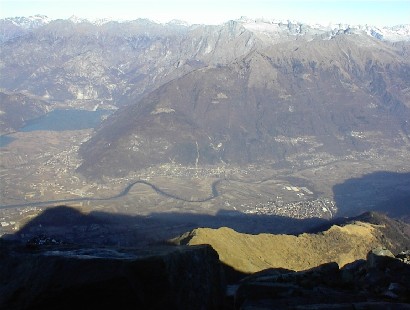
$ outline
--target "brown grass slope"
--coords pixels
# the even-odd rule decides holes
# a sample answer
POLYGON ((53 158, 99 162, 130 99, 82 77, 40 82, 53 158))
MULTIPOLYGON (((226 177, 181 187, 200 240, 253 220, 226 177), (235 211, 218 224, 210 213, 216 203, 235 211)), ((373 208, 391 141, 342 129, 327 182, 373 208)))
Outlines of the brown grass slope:
POLYGON ((252 273, 269 268, 284 268, 297 271, 304 270, 329 262, 337 262, 340 267, 359 259, 365 259, 369 250, 378 246, 384 246, 394 251, 403 250, 410 245, 410 225, 395 221, 376 213, 368 213, 359 218, 339 225, 334 225, 322 232, 314 234, 305 233, 298 236, 288 235, 277 235, 267 234, 251 235, 239 233, 229 228, 224 227, 217 229, 199 228, 172 240, 179 244, 197 245, 202 244, 209 244, 218 252, 221 262, 239 271, 246 273, 252 273))

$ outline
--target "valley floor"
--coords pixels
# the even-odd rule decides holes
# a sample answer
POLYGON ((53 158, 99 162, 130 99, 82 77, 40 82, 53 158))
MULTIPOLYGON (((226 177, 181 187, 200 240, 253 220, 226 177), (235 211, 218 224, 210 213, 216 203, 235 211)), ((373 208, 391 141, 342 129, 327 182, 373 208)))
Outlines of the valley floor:
MULTIPOLYGON (((327 220, 340 216, 355 215, 371 209, 393 212, 395 216, 408 217, 408 213, 398 210, 389 210, 391 201, 400 206, 410 190, 410 167, 408 163, 409 151, 405 148, 384 154, 354 153, 345 157, 337 157, 324 154, 288 158, 286 164, 274 163, 242 167, 224 164, 219 166, 185 167, 171 163, 131 173, 123 178, 105 178, 101 180, 90 180, 75 171, 81 162, 77 152, 81 143, 90 138, 91 130, 70 131, 43 131, 19 132, 11 135, 15 140, 0 149, 1 178, 0 197, 0 234, 11 233, 17 230, 32 217, 48 207, 62 204, 76 207, 85 212, 98 211, 140 216, 183 215, 202 215, 212 222, 212 217, 220 216, 239 219, 259 217, 272 218, 286 218, 298 220, 315 219, 327 220)), ((295 220, 295 226, 277 227, 275 232, 296 232, 306 229, 295 220)), ((259 226, 254 232, 263 232, 265 228, 259 226)), ((216 227, 218 222, 206 223, 216 227)), ((272 227, 265 229, 271 231, 272 227)))

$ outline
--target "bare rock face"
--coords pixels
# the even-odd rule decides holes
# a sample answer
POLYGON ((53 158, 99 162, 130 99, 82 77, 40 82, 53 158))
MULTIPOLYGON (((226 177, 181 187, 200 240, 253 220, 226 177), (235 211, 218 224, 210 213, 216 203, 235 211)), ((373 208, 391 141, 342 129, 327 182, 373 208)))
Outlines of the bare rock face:
POLYGON ((387 265, 388 257, 393 258, 395 257, 393 253, 387 249, 382 247, 378 247, 369 252, 367 256, 367 261, 370 269, 371 268, 378 268, 383 267, 385 261, 387 265))
POLYGON ((38 251, 33 251, 15 248, 11 250, 3 246, 0 258, 0 308, 5 309, 147 309, 220 309, 223 304, 224 282, 216 252, 210 246, 188 247, 168 247, 146 248, 142 250, 103 248, 66 248, 56 246, 38 251))

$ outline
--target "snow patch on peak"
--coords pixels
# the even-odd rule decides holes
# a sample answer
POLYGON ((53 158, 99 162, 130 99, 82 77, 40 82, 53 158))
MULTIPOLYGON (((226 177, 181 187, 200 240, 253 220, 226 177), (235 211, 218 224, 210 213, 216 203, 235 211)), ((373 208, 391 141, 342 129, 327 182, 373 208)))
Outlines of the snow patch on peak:
POLYGON ((178 26, 182 26, 187 27, 191 26, 191 24, 185 21, 176 19, 174 19, 166 23, 166 25, 178 26))
POLYGON ((99 26, 103 25, 107 23, 114 22, 121 22, 123 21, 116 20, 112 18, 98 18, 100 19, 96 19, 92 21, 93 24, 99 26))
POLYGON ((73 15, 69 17, 68 20, 76 24, 83 23, 88 23, 90 22, 86 19, 78 17, 78 16, 73 15))
POLYGON ((274 37, 306 35, 311 37, 330 38, 342 34, 366 34, 379 40, 394 41, 410 41, 410 24, 406 25, 400 25, 392 27, 379 27, 367 25, 353 25, 340 23, 336 24, 323 25, 321 24, 310 24, 289 20, 278 20, 274 19, 270 20, 266 19, 254 19, 242 16, 242 17, 236 21, 241 24, 247 29, 254 32, 259 33, 272 38, 274 37))
MULTIPOLYGON (((338 35, 345 34, 365 34, 379 40, 390 41, 410 41, 410 24, 393 26, 394 27, 363 25, 352 25, 340 23, 327 25, 303 23, 297 21, 289 20, 258 18, 251 18, 243 16, 236 20, 228 21, 221 25, 228 26, 232 31, 241 26, 248 30, 253 32, 259 36, 269 40, 294 39, 300 36, 304 36, 309 40, 316 38, 321 39, 330 39, 338 35)), ((19 36, 23 33, 27 32, 47 24, 54 20, 44 15, 36 15, 27 17, 11 17, 0 20, 1 27, 5 29, 0 37, 0 43, 13 37, 19 36)), ((172 20, 166 23, 159 22, 148 19, 126 20, 120 20, 112 18, 107 18, 91 20, 72 15, 68 20, 76 24, 87 23, 100 26, 110 22, 146 24, 148 26, 154 24, 166 26, 189 27, 194 26, 182 20, 172 20)))
POLYGON ((121 22, 123 21, 112 19, 114 18, 102 18, 90 19, 78 17, 79 16, 72 15, 68 20, 76 24, 85 23, 89 23, 98 26, 104 25, 104 24, 115 21, 116 22, 121 22))
POLYGON ((370 29, 370 33, 374 36, 375 35, 382 37, 380 38, 382 39, 390 41, 410 41, 410 24, 406 24, 408 25, 399 25, 391 27, 383 27, 381 28, 373 27, 370 29))
POLYGON ((47 24, 53 20, 51 19, 45 15, 38 15, 40 14, 32 16, 26 17, 13 17, 2 19, 5 21, 11 22, 11 23, 24 29, 32 29, 37 28, 46 24, 47 24))

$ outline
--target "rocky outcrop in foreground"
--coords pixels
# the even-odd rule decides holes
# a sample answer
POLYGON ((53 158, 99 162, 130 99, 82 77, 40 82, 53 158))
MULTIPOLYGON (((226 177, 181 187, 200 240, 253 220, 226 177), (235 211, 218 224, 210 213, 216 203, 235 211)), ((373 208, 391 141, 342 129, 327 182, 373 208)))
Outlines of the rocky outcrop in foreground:
POLYGON ((357 309, 410 309, 410 251, 403 252, 395 257, 389 250, 379 247, 369 252, 366 260, 359 260, 340 269, 336 263, 328 263, 305 271, 295 272, 284 269, 271 269, 260 272, 243 279, 238 288, 235 295, 235 309, 357 309))
POLYGON ((115 309, 221 309, 224 291, 223 279, 217 253, 209 246, 187 247, 159 247, 140 250, 105 248, 84 248, 70 249, 59 246, 45 247, 38 249, 15 247, 0 244, 0 309, 115 309))
MULTIPOLYGON (((368 213, 344 223, 340 222, 317 234, 287 235, 245 235, 226 229, 212 230, 203 229, 196 232, 209 233, 195 236, 191 233, 176 239, 182 242, 199 237, 208 237, 215 249, 208 245, 173 246, 167 245, 147 245, 141 248, 86 242, 68 242, 51 235, 39 235, 28 240, 16 239, 0 239, 0 309, 16 310, 95 309, 256 309, 410 309, 410 259, 408 226, 376 213, 368 213), (260 268, 256 273, 250 270, 255 267, 260 268), (219 232, 219 243, 214 242, 219 232), (268 267, 256 263, 263 261, 268 267)), ((85 225, 92 219, 78 217, 75 223, 85 225)), ((58 217, 47 217, 56 223, 58 217)), ((32 225, 39 225, 39 221, 32 220, 32 225)), ((21 234, 30 230, 22 229, 21 234)))
POLYGON ((138 309, 331 309, 410 309, 410 251, 403 252, 395 256, 387 249, 380 247, 369 252, 366 260, 358 260, 340 269, 337 263, 332 262, 306 270, 297 272, 281 268, 268 269, 245 277, 237 283, 226 286, 222 269, 215 251, 210 246, 176 247, 159 247, 140 250, 105 248, 68 248, 64 245, 36 244, 29 247, 11 246, 2 242, 0 256, 0 309, 138 309))

